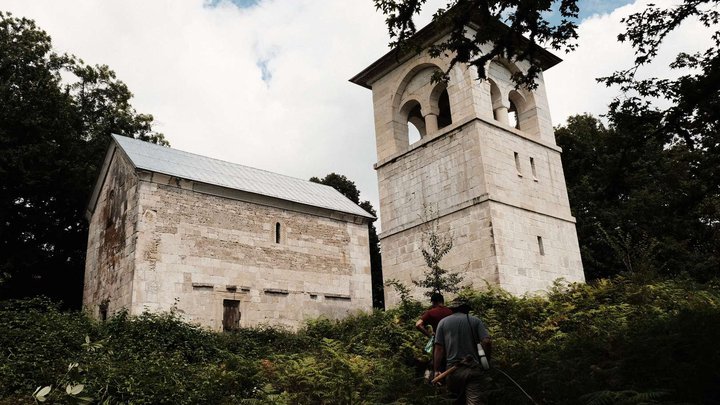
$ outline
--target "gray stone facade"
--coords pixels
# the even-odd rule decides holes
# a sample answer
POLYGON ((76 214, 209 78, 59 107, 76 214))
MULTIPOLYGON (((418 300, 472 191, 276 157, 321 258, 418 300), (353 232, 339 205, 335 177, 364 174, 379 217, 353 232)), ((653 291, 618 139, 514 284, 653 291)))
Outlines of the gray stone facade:
POLYGON ((90 222, 84 291, 84 305, 88 311, 101 317, 126 307, 133 315, 146 311, 167 311, 174 307, 188 320, 218 330, 223 329, 224 310, 238 311, 236 327, 252 326, 261 324, 282 325, 295 328, 308 318, 319 317, 339 318, 357 310, 368 310, 372 307, 367 218, 291 202, 136 169, 118 146, 113 144, 108 156, 104 178, 100 179, 89 215, 90 222))
MULTIPOLYGON (((574 220, 571 216, 561 161, 561 149, 556 145, 542 75, 534 91, 516 90, 509 77, 514 70, 527 70, 527 63, 498 59, 488 64, 489 80, 479 81, 475 68, 457 65, 450 70, 448 83, 432 83, 433 71, 449 69, 449 59, 410 54, 401 57, 391 52, 350 80, 372 90, 373 96, 378 161, 375 166, 379 182, 383 275, 385 279, 397 279, 409 285, 421 278, 426 267, 421 254, 422 233, 428 222, 425 212, 429 208, 436 211, 437 231, 454 239, 454 247, 441 264, 446 269, 463 274, 466 284, 481 289, 487 282, 517 294, 546 290, 558 277, 570 282, 583 282, 584 278, 574 220), (411 143, 408 132, 409 125, 414 125, 422 138, 411 143)), ((544 64, 547 69, 560 60, 544 52, 544 64)), ((391 291, 386 291, 386 303, 393 305, 399 298, 391 291)))

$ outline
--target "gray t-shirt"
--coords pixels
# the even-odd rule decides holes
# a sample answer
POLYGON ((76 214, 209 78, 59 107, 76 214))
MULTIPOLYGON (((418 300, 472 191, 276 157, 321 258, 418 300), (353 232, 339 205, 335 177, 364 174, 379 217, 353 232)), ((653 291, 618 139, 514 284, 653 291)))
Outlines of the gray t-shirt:
POLYGON ((450 367, 467 355, 472 355, 476 360, 478 357, 476 343, 489 336, 488 331, 480 319, 460 312, 457 312, 442 319, 439 324, 435 336, 435 344, 440 345, 444 347, 447 361, 447 366, 450 367), (472 330, 474 330, 474 339, 472 330), (477 342, 473 341, 477 338, 477 342))

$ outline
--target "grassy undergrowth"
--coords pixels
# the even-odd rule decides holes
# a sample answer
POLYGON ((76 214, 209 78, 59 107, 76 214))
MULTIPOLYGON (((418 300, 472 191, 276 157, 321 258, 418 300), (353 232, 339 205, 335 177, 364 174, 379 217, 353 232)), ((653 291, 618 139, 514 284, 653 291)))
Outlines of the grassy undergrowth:
MULTIPOLYGON (((427 356, 421 351, 425 340, 412 328, 423 307, 411 301, 396 309, 352 316, 342 321, 314 320, 297 333, 271 328, 244 329, 232 334, 213 333, 182 321, 176 314, 145 314, 135 317, 122 313, 101 324, 80 313, 61 312, 55 304, 43 299, 0 302, 0 404, 33 403, 45 399, 48 403, 219 404, 255 403, 260 404, 436 404, 450 401, 443 390, 423 385, 421 375, 427 356), (53 386, 35 393, 38 387, 53 386)), ((494 337, 494 366, 512 375, 539 404, 720 404, 720 287, 714 283, 700 284, 687 280, 669 280, 644 283, 622 278, 554 290, 546 297, 513 297, 499 290, 461 292, 471 298, 476 312, 484 319, 494 337)), ((530 402, 499 373, 489 372, 486 386, 494 404, 524 404, 530 402)))

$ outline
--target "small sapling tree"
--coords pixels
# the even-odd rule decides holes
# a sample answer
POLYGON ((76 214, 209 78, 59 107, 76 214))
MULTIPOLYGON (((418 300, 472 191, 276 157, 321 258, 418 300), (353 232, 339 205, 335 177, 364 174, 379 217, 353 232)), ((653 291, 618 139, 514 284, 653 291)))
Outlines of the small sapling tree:
POLYGON ((426 207, 424 212, 425 226, 422 236, 422 247, 421 251, 427 267, 421 280, 413 280, 414 285, 426 289, 424 294, 429 297, 434 293, 439 293, 448 292, 453 293, 459 291, 459 284, 464 279, 460 274, 448 271, 440 266, 440 261, 449 253, 453 246, 453 234, 442 235, 438 229, 438 215, 437 210, 430 207, 426 207))

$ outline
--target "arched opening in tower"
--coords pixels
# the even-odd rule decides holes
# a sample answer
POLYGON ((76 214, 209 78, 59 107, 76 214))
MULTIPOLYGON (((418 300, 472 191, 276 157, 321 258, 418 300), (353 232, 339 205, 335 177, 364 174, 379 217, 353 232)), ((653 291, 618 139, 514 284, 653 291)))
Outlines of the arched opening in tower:
POLYGON ((440 95, 438 101, 439 114, 438 119, 438 128, 442 128, 447 126, 452 123, 449 96, 446 88, 440 95))
POLYGON ((518 111, 517 107, 513 101, 509 101, 510 106, 508 110, 508 125, 514 128, 519 129, 520 129, 520 125, 518 117, 518 111))
POLYGON ((425 122, 421 112, 421 107, 418 102, 410 111, 408 115, 408 140, 409 144, 413 144, 425 136, 426 132, 425 122))

